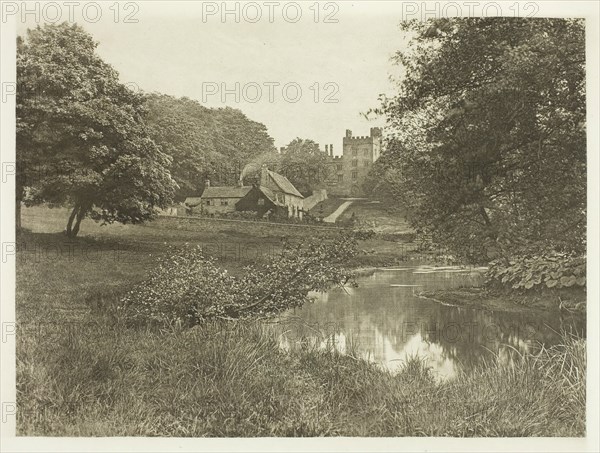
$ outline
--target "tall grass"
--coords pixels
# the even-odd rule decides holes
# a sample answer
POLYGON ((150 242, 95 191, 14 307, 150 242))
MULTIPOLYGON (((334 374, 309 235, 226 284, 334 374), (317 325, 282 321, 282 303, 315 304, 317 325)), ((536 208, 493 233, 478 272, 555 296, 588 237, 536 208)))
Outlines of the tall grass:
POLYGON ((416 357, 409 358, 399 372, 394 375, 368 362, 315 346, 283 351, 272 328, 255 321, 230 323, 215 322, 185 330, 175 329, 165 330, 130 328, 100 323, 73 325, 50 332, 39 331, 41 338, 31 335, 20 338, 18 356, 18 427, 20 435, 151 436, 418 436, 581 436, 585 434, 585 341, 566 336, 563 345, 544 350, 535 356, 517 357, 510 366, 496 360, 447 382, 436 382, 426 362, 416 357), (49 344, 39 340, 55 336, 49 344))

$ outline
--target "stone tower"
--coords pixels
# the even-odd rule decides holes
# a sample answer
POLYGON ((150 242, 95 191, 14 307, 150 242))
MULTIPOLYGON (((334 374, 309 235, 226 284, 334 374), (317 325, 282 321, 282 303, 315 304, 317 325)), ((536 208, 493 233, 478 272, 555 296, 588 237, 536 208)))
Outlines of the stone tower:
POLYGON ((329 194, 337 196, 352 197, 357 197, 364 196, 362 185, 374 162, 379 158, 382 148, 382 130, 378 127, 374 127, 370 129, 370 136, 353 136, 351 130, 347 130, 343 139, 342 156, 332 156, 332 144, 326 152, 328 159, 328 177, 326 183, 326 188, 329 194))

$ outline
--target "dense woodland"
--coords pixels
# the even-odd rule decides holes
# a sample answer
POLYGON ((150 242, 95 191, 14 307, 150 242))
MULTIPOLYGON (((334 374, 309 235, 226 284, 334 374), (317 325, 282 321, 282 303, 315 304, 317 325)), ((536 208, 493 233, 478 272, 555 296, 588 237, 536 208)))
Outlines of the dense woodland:
POLYGON ((413 225, 470 262, 486 263, 492 260, 492 277, 518 288, 585 285, 586 213, 586 152, 585 29, 583 20, 547 19, 471 18, 467 19, 438 19, 425 22, 409 22, 402 25, 403 30, 412 36, 408 50, 396 53, 395 60, 403 70, 396 96, 382 99, 382 107, 377 110, 387 116, 387 149, 375 166, 369 182, 372 196, 394 199, 406 211, 413 225))

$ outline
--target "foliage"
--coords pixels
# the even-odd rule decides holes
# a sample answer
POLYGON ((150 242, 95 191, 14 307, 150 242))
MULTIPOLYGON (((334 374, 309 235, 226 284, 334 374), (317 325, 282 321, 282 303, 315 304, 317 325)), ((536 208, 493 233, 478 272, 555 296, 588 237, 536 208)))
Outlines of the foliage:
POLYGON ((548 254, 514 258, 509 262, 498 260, 491 262, 488 274, 492 284, 496 284, 500 286, 509 286, 515 289, 522 289, 526 290, 535 289, 555 288, 557 289, 578 286, 584 287, 586 283, 586 260, 584 256, 571 255, 564 253, 553 252, 548 254))
POLYGON ((305 196, 311 195, 315 186, 323 182, 327 176, 327 158, 324 152, 321 151, 318 144, 312 140, 308 139, 297 138, 281 149, 279 153, 271 152, 263 153, 248 164, 244 171, 244 177, 248 177, 253 182, 258 182, 260 175, 260 170, 263 165, 267 166, 271 170, 275 171, 283 175, 305 196))
POLYGON ((239 180, 241 172, 246 163, 252 161, 262 154, 274 152, 273 140, 268 134, 265 125, 248 119, 240 110, 229 108, 213 109, 202 106, 199 102, 185 97, 179 98, 154 93, 146 96, 146 105, 149 111, 148 120, 149 132, 152 137, 173 160, 171 172, 179 187, 175 197, 180 200, 188 196, 201 194, 206 179, 210 179, 213 185, 233 185, 239 180))
POLYGON ((118 73, 95 53, 97 44, 80 26, 64 23, 60 25, 47 25, 28 30, 26 39, 18 38, 17 49, 17 206, 24 200, 29 204, 47 203, 72 206, 73 210, 67 226, 67 234, 76 236, 81 220, 87 216, 106 222, 138 223, 153 216, 171 201, 176 185, 169 173, 171 159, 149 138, 144 121, 143 97, 118 82, 118 73))
POLYGON ((176 324, 191 326, 215 318, 232 319, 273 315, 290 308, 301 306, 310 299, 308 295, 310 291, 324 291, 335 285, 343 285, 351 280, 351 273, 344 268, 344 263, 356 255, 356 239, 347 233, 327 242, 319 239, 293 244, 288 241, 284 242, 282 250, 264 264, 247 266, 242 277, 236 277, 216 266, 215 261, 203 256, 200 246, 171 251, 150 274, 149 278, 122 297, 121 308, 129 320, 164 324, 176 324))
POLYGON ((324 172, 327 167, 327 159, 325 153, 319 149, 319 145, 312 140, 306 139, 296 138, 289 143, 281 152, 280 169, 282 174, 286 176, 292 183, 303 195, 307 196, 311 194, 314 187, 323 181, 325 176, 324 172))
POLYGON ((359 240, 369 240, 374 238, 376 234, 374 230, 370 229, 358 229, 354 230, 354 232, 355 237, 359 240))
POLYGON ((370 188, 393 198, 408 209, 408 216, 416 229, 432 235, 434 241, 448 245, 457 255, 473 263, 522 255, 537 255, 552 252, 585 254, 586 200, 585 70, 585 30, 583 21, 572 19, 470 18, 454 18, 404 23, 403 29, 411 39, 407 49, 396 54, 396 61, 403 70, 396 97, 383 100, 382 112, 388 117, 388 147, 373 169, 370 188))

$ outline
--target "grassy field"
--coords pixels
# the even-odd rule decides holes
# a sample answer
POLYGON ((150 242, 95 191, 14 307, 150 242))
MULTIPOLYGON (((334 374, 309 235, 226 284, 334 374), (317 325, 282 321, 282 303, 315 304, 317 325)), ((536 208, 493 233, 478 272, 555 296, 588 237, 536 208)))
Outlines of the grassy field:
POLYGON ((318 203, 309 211, 312 216, 317 217, 324 218, 328 216, 333 213, 336 209, 344 203, 344 200, 336 197, 330 197, 318 203))
POLYGON ((405 219, 403 213, 381 202, 366 200, 357 200, 352 203, 346 211, 338 218, 337 223, 345 223, 353 218, 360 224, 367 225, 379 233, 384 234, 404 234, 413 232, 413 230, 405 219))
MULTIPOLYGON (((127 436, 580 436, 585 434, 585 341, 566 337, 564 345, 534 357, 525 357, 512 367, 493 363, 445 383, 437 383, 423 361, 410 359, 396 376, 364 361, 332 352, 307 348, 287 353, 278 347, 278 326, 257 322, 212 323, 185 330, 162 330, 126 327, 114 308, 120 293, 142 278, 168 246, 186 243, 221 245, 230 251, 218 251, 223 266, 236 273, 252 260, 269 259, 269 253, 252 255, 236 252, 232 245, 256 242, 260 250, 276 247, 282 235, 303 236, 307 232, 282 226, 161 220, 144 226, 99 226, 87 221, 82 226, 82 237, 70 242, 62 235, 67 211, 36 208, 24 210, 23 223, 27 231, 21 235, 17 262, 17 375, 18 431, 19 435, 127 436)), ((376 252, 363 256, 393 256, 392 243, 374 239, 364 246, 376 252)))
MULTIPOLYGON (((413 230, 405 219, 403 213, 392 207, 381 202, 364 199, 356 199, 340 216, 335 223, 340 224, 345 224, 354 219, 358 224, 382 234, 394 234, 398 235, 412 233, 413 230)), ((336 197, 331 197, 314 206, 309 212, 316 217, 325 217, 333 213, 338 207, 344 203, 345 199, 336 197)))

